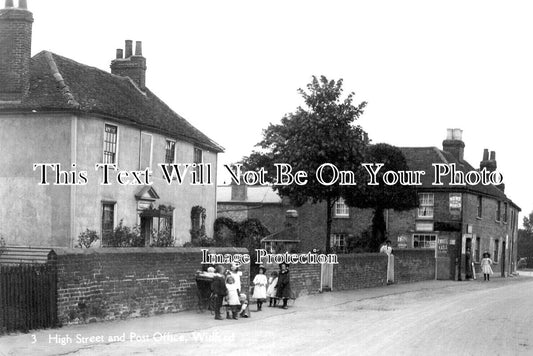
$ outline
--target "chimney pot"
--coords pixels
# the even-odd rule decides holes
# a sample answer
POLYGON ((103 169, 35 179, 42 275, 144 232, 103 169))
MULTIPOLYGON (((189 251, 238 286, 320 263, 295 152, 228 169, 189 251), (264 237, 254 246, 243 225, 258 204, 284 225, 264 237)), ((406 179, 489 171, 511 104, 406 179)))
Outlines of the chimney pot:
POLYGON ((494 160, 496 160, 495 151, 491 151, 490 154, 490 160, 496 161, 494 160))
POLYGON ((116 52, 116 59, 122 59, 123 57, 123 50, 121 49, 117 49, 116 52))
POLYGON ((484 149, 483 156, 483 161, 485 161, 489 159, 489 151, 488 149, 484 149))
POLYGON ((5 8, 10 8, 14 7, 13 0, 6 0, 5 3, 5 8))
POLYGON ((455 128, 454 130, 453 128, 453 139, 456 140, 462 140, 462 130, 460 129, 455 128))
POLYGON ((27 9, 27 1, 25 0, 19 0, 19 8, 23 9, 27 9))
POLYGON ((125 58, 128 58, 132 56, 132 40, 126 40, 125 43, 125 58))
POLYGON ((453 129, 447 129, 447 135, 446 140, 452 140, 453 138, 453 129))
POLYGON ((287 210, 286 213, 286 218, 296 218, 298 217, 298 213, 297 210, 287 210))
POLYGON ((142 56, 142 42, 140 41, 136 41, 135 54, 137 56, 142 56))
POLYGON ((146 67, 146 58, 138 55, 137 54, 142 52, 142 46, 139 40, 136 44, 136 55, 132 54, 132 49, 133 40, 125 40, 125 49, 124 53, 118 50, 117 53, 116 59, 112 60, 111 65, 111 73, 117 75, 130 78, 140 90, 145 91, 146 67))
POLYGON ((298 214, 297 210, 287 210, 285 214, 285 225, 287 228, 292 227, 297 225, 298 218, 298 214))
POLYGON ((447 129, 447 136, 443 143, 443 150, 453 155, 459 162, 463 161, 465 144, 462 140, 462 129, 447 129))

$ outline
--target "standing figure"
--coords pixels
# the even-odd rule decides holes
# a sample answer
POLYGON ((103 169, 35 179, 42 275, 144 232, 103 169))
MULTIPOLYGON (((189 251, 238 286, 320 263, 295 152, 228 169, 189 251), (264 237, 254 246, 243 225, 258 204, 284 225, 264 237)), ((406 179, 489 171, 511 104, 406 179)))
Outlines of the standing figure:
POLYGON ((262 264, 259 268, 259 273, 255 277, 253 281, 254 289, 252 299, 255 299, 257 304, 257 311, 261 311, 262 304, 266 301, 266 294, 267 278, 265 274, 266 273, 266 269, 262 264))
POLYGON ((484 251, 483 256, 483 257, 481 261, 481 268, 483 272, 484 276, 484 280, 489 281, 490 281, 490 277, 493 273, 491 266, 493 262, 490 257, 490 253, 484 251))
POLYGON ((246 318, 247 318, 251 315, 249 315, 248 300, 247 295, 243 293, 241 293, 240 296, 241 310, 240 308, 239 316, 246 318))
POLYGON ((221 309, 224 298, 227 294, 227 290, 225 282, 224 273, 225 268, 220 265, 215 268, 215 274, 211 286, 211 290, 215 297, 215 303, 214 307, 215 311, 215 320, 222 320, 220 309, 221 309))
POLYGON ((270 276, 268 280, 267 296, 269 299, 269 307, 276 306, 277 301, 276 297, 277 293, 278 271, 273 271, 270 276))
POLYGON ((229 276, 233 277, 234 281, 234 283, 239 291, 240 289, 241 291, 241 277, 243 273, 239 270, 239 266, 234 262, 233 263, 232 261, 231 266, 229 271, 227 271, 227 276, 229 276))
POLYGON ((283 303, 282 308, 284 309, 288 309, 287 303, 289 298, 291 298, 291 292, 290 281, 289 270, 287 264, 281 262, 280 266, 280 270, 278 278, 277 287, 277 297, 282 299, 283 303))
MULTIPOLYGON (((233 319, 237 319, 238 313, 241 307, 240 295, 240 291, 237 287, 235 281, 231 275, 226 278, 226 287, 228 291, 226 299, 228 306, 231 311, 233 319)), ((227 318, 230 318, 229 311, 228 309, 227 314, 227 318)))
POLYGON ((472 279, 473 275, 472 260, 471 249, 468 247, 467 246, 465 253, 465 278, 468 280, 472 279))
POLYGON ((386 240, 385 244, 380 248, 380 253, 384 253, 387 254, 388 258, 387 269, 387 284, 391 284, 394 283, 394 259, 393 250, 391 246, 391 242, 390 240, 386 240))

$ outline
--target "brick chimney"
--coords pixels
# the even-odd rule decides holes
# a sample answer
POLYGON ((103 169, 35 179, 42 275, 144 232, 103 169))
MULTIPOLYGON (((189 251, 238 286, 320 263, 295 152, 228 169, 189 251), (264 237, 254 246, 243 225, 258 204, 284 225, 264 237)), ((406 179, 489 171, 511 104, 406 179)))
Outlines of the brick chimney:
POLYGON ((236 184, 232 184, 231 187, 231 200, 234 201, 246 201, 247 199, 247 185, 245 184, 239 184, 241 185, 236 184))
POLYGON ((298 214, 297 210, 287 210, 285 214, 285 225, 287 228, 292 227, 296 227, 298 222, 298 214))
POLYGON ((495 171, 497 167, 497 164, 495 156, 495 151, 491 151, 490 154, 490 158, 489 155, 489 150, 484 148, 483 159, 480 163, 480 171, 484 168, 491 172, 495 171))
POLYGON ((456 128, 454 129, 447 129, 447 138, 442 142, 443 147, 443 151, 445 151, 451 154, 460 162, 462 162, 464 157, 464 149, 465 145, 462 139, 462 130, 456 128))
POLYGON ((30 75, 31 42, 33 17, 32 13, 27 10, 27 4, 26 0, 19 0, 18 7, 14 7, 13 0, 5 0, 5 8, 0 9, 0 101, 20 101, 24 95, 28 92, 30 75))
POLYGON ((111 63, 111 73, 122 76, 126 76, 132 79, 141 90, 145 90, 146 64, 146 58, 142 56, 142 41, 136 41, 135 54, 133 54, 132 41, 127 39, 125 42, 125 49, 123 53, 122 49, 117 49, 115 58, 111 63))
MULTIPOLYGON (((489 151, 488 149, 484 149, 483 158, 481 162, 480 163, 480 169, 481 171, 484 167, 487 171, 492 172, 496 171, 497 165, 496 156, 495 151, 490 151, 490 157, 489 155, 489 151)), ((503 182, 502 184, 495 186, 498 188, 503 192, 505 191, 505 185, 503 182)))

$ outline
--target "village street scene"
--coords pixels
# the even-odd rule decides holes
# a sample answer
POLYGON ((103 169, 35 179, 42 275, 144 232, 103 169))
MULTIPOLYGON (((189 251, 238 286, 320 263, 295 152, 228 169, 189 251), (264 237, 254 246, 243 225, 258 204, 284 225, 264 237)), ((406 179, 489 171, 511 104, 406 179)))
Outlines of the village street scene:
POLYGON ((528 328, 533 316, 533 195, 528 187, 533 168, 525 163, 531 148, 526 124, 533 115, 530 105, 533 51, 523 46, 533 30, 525 3, 507 8, 479 2, 438 7, 415 0, 387 3, 386 9, 364 1, 301 2, 258 4, 241 1, 194 3, 169 0, 150 8, 140 0, 52 1, 2 0, 0 4, 0 267, 0 355, 130 355, 261 354, 454 355, 532 355, 533 337, 528 328))
POLYGON ((240 355, 249 354, 249 349, 266 355, 285 354, 301 354, 378 355, 390 353, 396 355, 424 354, 429 350, 438 355, 475 355, 479 354, 528 355, 532 352, 532 335, 527 331, 533 308, 530 293, 533 277, 507 279, 499 278, 489 285, 478 282, 466 284, 442 281, 421 282, 411 285, 397 285, 384 288, 371 288, 353 292, 324 293, 299 299, 288 311, 272 308, 259 312, 252 311, 251 318, 236 321, 230 320, 220 323, 208 316, 192 312, 187 312, 119 322, 66 327, 4 337, 0 353, 7 355, 29 354, 50 355, 129 355, 133 354, 174 355, 216 354, 229 352, 240 355), (97 337, 119 336, 125 340, 110 341, 97 341, 97 337))

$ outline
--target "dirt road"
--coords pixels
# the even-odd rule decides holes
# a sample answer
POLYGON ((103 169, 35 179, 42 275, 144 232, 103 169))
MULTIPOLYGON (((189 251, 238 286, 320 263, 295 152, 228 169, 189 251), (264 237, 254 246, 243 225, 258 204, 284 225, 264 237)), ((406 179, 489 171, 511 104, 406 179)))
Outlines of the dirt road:
MULTIPOLYGON (((294 354, 339 355, 503 355, 533 355, 533 277, 495 279, 489 282, 478 281, 466 282, 427 282, 405 286, 390 286, 382 289, 327 293, 301 298, 288 310, 268 308, 261 312, 254 313, 250 319, 216 321, 209 319, 205 326, 182 332, 161 332, 130 335, 131 330, 124 325, 125 340, 114 342, 95 343, 75 348, 56 348, 57 354, 45 349, 47 354, 92 355, 130 355, 134 354, 175 355, 205 355, 209 354, 232 355, 248 355, 254 353, 265 355, 294 354)), ((105 337, 106 322, 100 327, 105 337)), ((174 320, 179 323, 180 316, 176 313, 174 320)), ((58 329, 64 333, 69 329, 58 329)))

